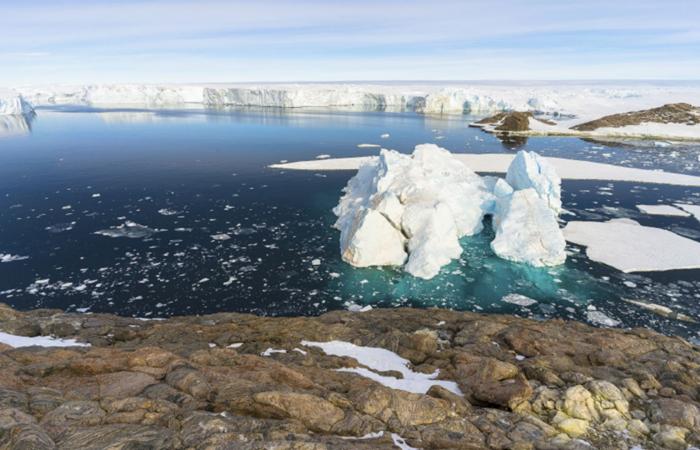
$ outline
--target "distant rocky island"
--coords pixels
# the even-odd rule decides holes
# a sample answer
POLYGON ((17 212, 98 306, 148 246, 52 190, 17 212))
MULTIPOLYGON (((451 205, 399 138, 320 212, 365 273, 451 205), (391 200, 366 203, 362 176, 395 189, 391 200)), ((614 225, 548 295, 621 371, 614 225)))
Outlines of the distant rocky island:
POLYGON ((54 310, 18 311, 0 304, 0 384, 0 449, 101 449, 108 448, 151 449, 387 449, 391 448, 520 449, 626 449, 681 449, 700 445, 700 349, 680 338, 665 336, 646 329, 600 329, 564 320, 536 321, 501 315, 487 315, 446 310, 389 309, 364 312, 334 311, 318 317, 273 318, 229 313, 147 320, 98 314, 75 314, 54 310), (28 346, 34 343, 59 347, 28 346))
POLYGON ((565 121, 559 122, 552 121, 541 115, 537 115, 530 111, 518 111, 502 112, 475 122, 470 125, 481 128, 485 131, 498 135, 512 135, 521 136, 544 135, 590 137, 611 137, 649 139, 666 139, 695 141, 700 140, 700 108, 687 103, 673 103, 650 109, 607 115, 597 119, 576 124, 568 127, 565 121))

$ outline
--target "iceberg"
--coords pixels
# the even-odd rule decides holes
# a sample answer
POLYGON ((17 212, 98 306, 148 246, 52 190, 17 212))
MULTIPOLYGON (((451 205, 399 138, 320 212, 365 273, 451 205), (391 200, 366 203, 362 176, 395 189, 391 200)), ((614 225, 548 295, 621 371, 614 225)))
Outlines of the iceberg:
POLYGON ((490 246, 498 257, 516 262, 526 263, 536 267, 560 265, 566 260, 565 248, 566 243, 557 221, 557 215, 533 188, 519 190, 498 199, 493 222, 496 235, 490 246))
POLYGON ((561 179, 552 165, 551 165, 542 157, 536 153, 521 150, 516 155, 509 167, 506 176, 506 182, 516 190, 532 188, 540 198, 544 200, 548 207, 558 214, 561 210, 561 179))
POLYGON ((2 89, 0 87, 0 116, 28 116, 33 114, 34 110, 31 104, 25 100, 25 98, 14 90, 2 89))
POLYGON ((385 265, 401 265, 407 260, 405 270, 417 277, 431 278, 439 272, 440 268, 462 253, 459 238, 481 232, 485 206, 493 197, 483 180, 446 150, 432 144, 417 145, 412 155, 404 155, 392 150, 382 150, 378 159, 369 160, 348 183, 334 212, 338 218, 334 226, 341 231, 340 246, 343 260, 358 267, 385 265))
MULTIPOLYGON (((485 214, 493 214, 497 237, 492 247, 497 255, 504 258, 537 266, 561 264, 565 258, 565 242, 558 226, 556 211, 531 187, 514 191, 513 187, 501 178, 479 176, 448 151, 433 144, 416 145, 412 155, 404 155, 392 150, 383 149, 378 158, 366 160, 344 189, 344 193, 334 211, 337 217, 334 227, 340 230, 340 249, 343 260, 357 267, 382 266, 404 266, 404 270, 417 277, 429 279, 438 274, 441 268, 460 256, 463 250, 458 239, 482 232, 485 214)), ((519 179, 528 179, 523 165, 515 164, 512 173, 519 179)), ((558 180, 556 173, 546 172, 549 179, 558 180)), ((535 154, 526 157, 536 158, 535 154)))

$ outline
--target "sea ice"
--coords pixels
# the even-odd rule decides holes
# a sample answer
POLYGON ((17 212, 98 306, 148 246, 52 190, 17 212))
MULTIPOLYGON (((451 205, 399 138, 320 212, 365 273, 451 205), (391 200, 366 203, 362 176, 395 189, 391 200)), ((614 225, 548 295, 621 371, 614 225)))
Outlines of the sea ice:
POLYGON ((676 203, 675 206, 676 206, 691 214, 699 221, 700 221, 700 205, 695 205, 680 203, 676 203))
POLYGON ((158 232, 164 231, 165 230, 153 229, 132 221, 126 221, 124 224, 106 229, 96 231, 95 234, 101 235, 113 238, 124 237, 138 239, 143 238, 147 238, 158 232))
POLYGON ((326 354, 341 357, 352 357, 359 363, 368 368, 341 368, 337 371, 352 372, 371 379, 391 388, 415 393, 424 394, 434 385, 438 385, 458 395, 463 395, 455 382, 435 379, 439 374, 439 369, 432 374, 427 374, 415 372, 409 368, 410 362, 391 351, 377 347, 365 347, 342 341, 317 342, 311 341, 301 341, 302 346, 321 348, 326 354), (381 375, 376 372, 389 372, 394 371, 401 374, 402 378, 381 375))
POLYGON ((521 294, 511 293, 501 298, 501 301, 513 304, 520 306, 526 306, 524 307, 530 306, 537 303, 537 301, 531 298, 521 294))
POLYGON ((613 219, 606 222, 574 221, 567 224, 563 231, 567 241, 587 247, 586 252, 589 259, 603 263, 625 272, 657 271, 700 268, 700 243, 683 237, 665 229, 643 226, 631 219, 613 219))
POLYGON ((0 253, 0 263, 7 263, 16 261, 25 260, 29 258, 28 256, 14 255, 10 254, 6 254, 0 253))
POLYGON ((687 212, 670 205, 636 205, 637 208, 642 212, 646 214, 653 215, 676 216, 683 217, 687 217, 691 215, 687 212))
MULTIPOLYGON (((700 176, 691 175, 654 170, 642 169, 589 161, 550 157, 545 158, 555 169, 558 175, 564 180, 590 180, 635 182, 700 187, 700 176)), ((270 168, 293 170, 328 171, 347 170, 357 170, 362 165, 375 161, 378 157, 370 156, 363 157, 333 158, 322 160, 299 161, 281 164, 271 164, 270 168)), ((506 173, 514 157, 508 154, 474 154, 463 153, 452 155, 477 173, 506 173)))

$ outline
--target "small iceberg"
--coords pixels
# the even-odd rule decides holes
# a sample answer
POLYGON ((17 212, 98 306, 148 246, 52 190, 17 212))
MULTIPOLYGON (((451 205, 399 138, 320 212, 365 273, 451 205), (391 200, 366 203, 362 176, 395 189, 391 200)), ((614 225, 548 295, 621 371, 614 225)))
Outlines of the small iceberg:
POLYGON ((94 234, 115 238, 123 237, 135 239, 139 239, 151 237, 154 234, 166 230, 158 229, 153 229, 132 221, 126 221, 124 224, 109 228, 96 231, 94 234))

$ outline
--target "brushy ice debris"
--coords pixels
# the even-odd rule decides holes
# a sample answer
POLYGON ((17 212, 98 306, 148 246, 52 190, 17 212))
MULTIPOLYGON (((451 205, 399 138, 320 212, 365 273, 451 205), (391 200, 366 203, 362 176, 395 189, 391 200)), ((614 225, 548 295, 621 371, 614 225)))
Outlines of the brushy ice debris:
POLYGON ((491 247, 495 254, 501 258, 517 262, 527 263, 537 267, 558 265, 563 263, 566 258, 565 248, 566 244, 563 234, 559 227, 555 213, 533 188, 517 190, 511 195, 503 196, 497 200, 496 213, 492 221, 497 235, 491 243, 491 247))
POLYGON ((435 276, 443 265, 462 254, 459 238, 481 232, 485 204, 490 202, 492 196, 482 178, 452 156, 450 152, 432 144, 417 145, 411 156, 388 150, 382 150, 378 159, 368 161, 348 183, 344 194, 334 212, 338 218, 334 226, 341 231, 340 243, 342 259, 355 266, 401 265, 408 259, 405 269, 415 276, 428 279, 435 276))
POLYGON ((602 312, 596 310, 586 311, 587 320, 591 323, 607 327, 617 327, 621 322, 608 316, 602 312))
POLYGON ((538 301, 531 298, 521 294, 511 293, 501 298, 501 301, 525 307, 533 305, 538 301))
POLYGON ((14 255, 10 254, 6 254, 0 253, 0 263, 7 263, 16 261, 25 260, 29 258, 28 256, 14 255))
POLYGON ((160 229, 153 229, 143 225, 141 225, 132 221, 126 221, 124 224, 106 229, 96 231, 95 234, 101 235, 113 238, 125 237, 134 239, 147 238, 158 232, 165 231, 160 229))
POLYGON ((545 200, 547 204, 555 213, 559 214, 561 210, 561 179, 552 165, 551 165, 542 157, 535 152, 519 151, 516 155, 509 167, 506 177, 507 183, 515 190, 533 188, 540 197, 545 200))

